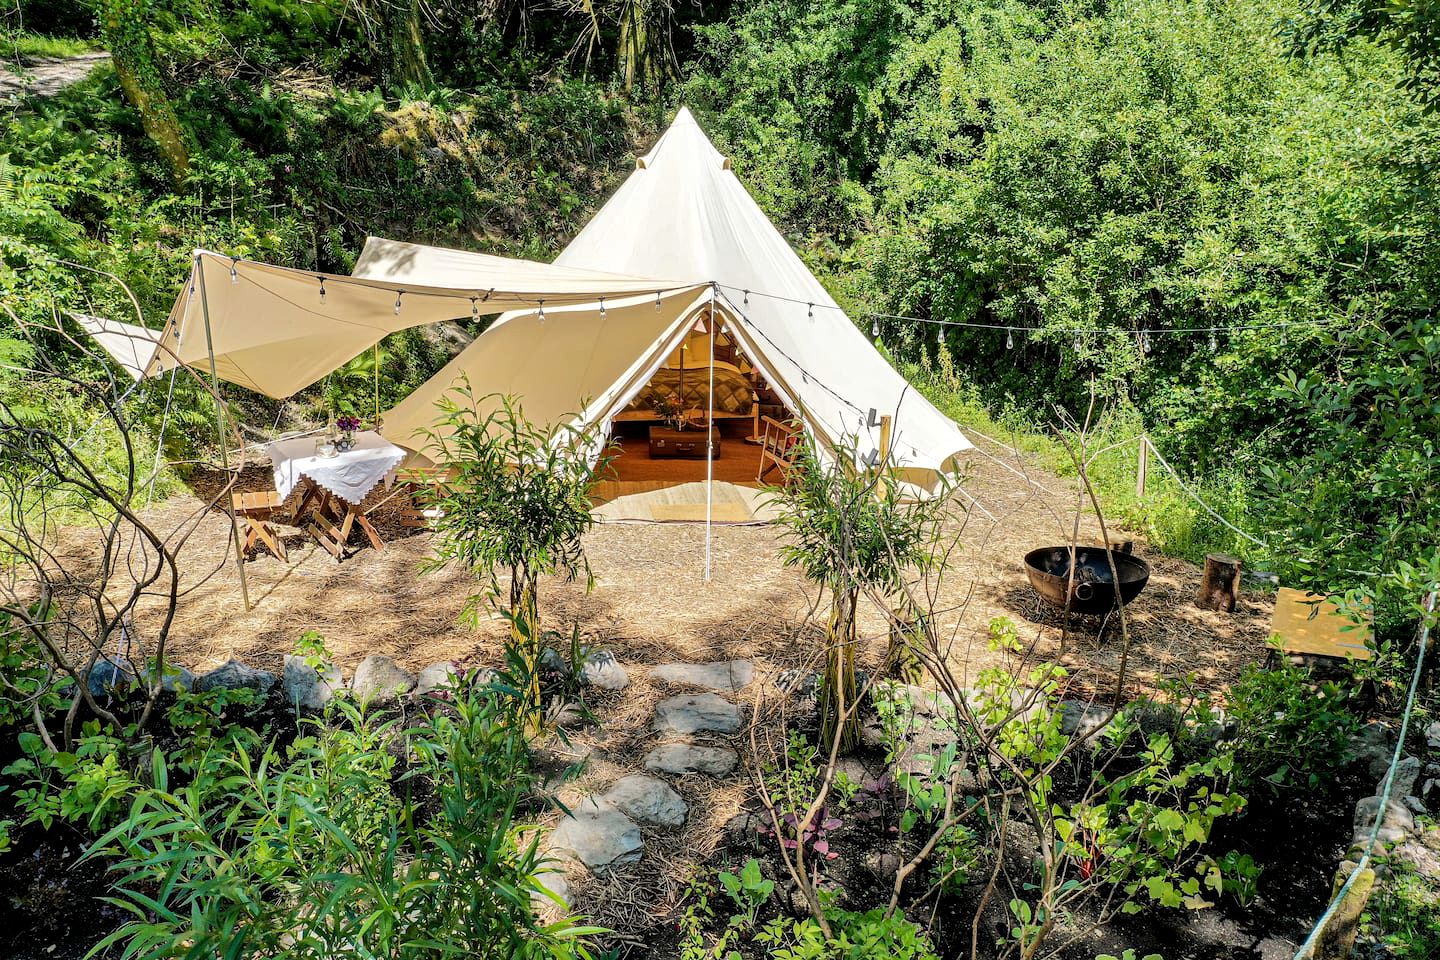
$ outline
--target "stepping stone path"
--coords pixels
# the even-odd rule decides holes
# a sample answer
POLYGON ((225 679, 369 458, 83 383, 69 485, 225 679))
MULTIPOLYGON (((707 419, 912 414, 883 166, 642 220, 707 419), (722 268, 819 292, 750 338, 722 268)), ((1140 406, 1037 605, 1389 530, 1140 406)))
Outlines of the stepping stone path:
POLYGON ((571 816, 564 818, 550 836, 551 852, 578 860, 592 870, 623 865, 639 861, 643 850, 643 841, 638 825, 604 797, 589 797, 571 809, 571 816))
POLYGON ((753 665, 747 660, 730 661, 695 664, 672 663, 653 667, 649 673, 654 678, 671 683, 703 687, 722 692, 735 692, 750 684, 753 679, 753 665))
MULTIPOLYGON (((621 777, 603 794, 585 798, 552 832, 547 846, 553 855, 577 861, 593 871, 607 870, 640 861, 645 847, 638 821, 670 829, 683 827, 690 808, 677 791, 662 778, 638 773, 621 777)), ((719 691, 668 697, 657 705, 652 730, 664 738, 681 738, 731 735, 742 729, 741 707, 718 692, 734 692, 753 682, 753 665, 747 660, 700 664, 667 664, 650 670, 651 676, 662 681, 704 687, 719 691)), ((701 774, 718 777, 732 773, 739 764, 739 754, 730 747, 686 742, 661 742, 646 754, 641 764, 649 772, 683 777, 701 774)), ((602 658, 591 667, 598 679, 619 664, 602 658)), ((566 895, 569 887, 560 875, 547 878, 546 886, 553 890, 563 885, 566 895)))
POLYGON ((734 770, 738 763, 738 754, 731 748, 700 746, 682 743, 669 743, 658 746, 644 757, 643 764, 646 769, 681 776, 696 774, 705 774, 713 776, 723 776, 734 770))
POLYGON ((624 777, 613 785, 603 796, 628 816, 641 821, 672 827, 682 826, 688 813, 688 806, 678 793, 665 782, 657 778, 638 774, 624 777))
POLYGON ((741 718, 738 706, 714 693, 696 695, 670 697, 657 705, 654 728, 660 734, 676 736, 710 733, 730 734, 740 730, 741 718))

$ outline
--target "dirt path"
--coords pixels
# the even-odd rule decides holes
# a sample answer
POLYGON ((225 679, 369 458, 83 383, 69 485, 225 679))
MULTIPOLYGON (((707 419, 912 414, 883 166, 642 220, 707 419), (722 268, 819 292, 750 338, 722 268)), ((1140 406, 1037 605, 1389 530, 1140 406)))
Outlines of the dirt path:
POLYGON ((110 60, 109 53, 97 52, 66 58, 33 58, 20 63, 13 61, 0 61, 0 101, 14 101, 28 97, 50 97, 69 86, 85 79, 95 68, 110 60))

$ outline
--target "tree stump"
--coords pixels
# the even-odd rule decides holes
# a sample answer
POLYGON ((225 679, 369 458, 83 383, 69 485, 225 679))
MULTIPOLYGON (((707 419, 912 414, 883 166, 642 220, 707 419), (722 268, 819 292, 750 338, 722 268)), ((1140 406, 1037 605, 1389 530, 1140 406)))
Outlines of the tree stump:
POLYGON ((1222 554, 1206 554, 1201 586, 1195 602, 1200 609, 1229 612, 1233 612, 1236 607, 1239 595, 1242 563, 1238 557, 1222 554))

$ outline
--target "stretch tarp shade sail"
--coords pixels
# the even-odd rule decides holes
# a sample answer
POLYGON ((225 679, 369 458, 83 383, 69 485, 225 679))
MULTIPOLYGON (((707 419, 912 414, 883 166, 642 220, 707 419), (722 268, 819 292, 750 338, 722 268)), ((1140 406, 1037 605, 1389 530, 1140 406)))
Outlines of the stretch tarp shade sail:
MULTIPOLYGON (((614 195, 556 260, 555 266, 633 275, 697 278, 714 282, 698 296, 667 299, 662 309, 607 310, 604 324, 595 305, 568 310, 563 322, 547 307, 544 325, 533 308, 505 314, 442 371, 385 416, 385 435, 394 443, 415 448, 418 436, 436 419, 435 403, 463 373, 477 393, 504 392, 519 394, 532 420, 577 411, 587 401, 586 418, 610 418, 644 383, 686 331, 686 321, 709 307, 713 289, 715 310, 754 363, 821 440, 831 448, 852 437, 860 457, 880 447, 879 426, 870 424, 869 412, 893 416, 892 461, 908 481, 927 488, 955 466, 954 456, 972 447, 956 425, 905 382, 832 299, 758 207, 685 108, 614 195)), ((451 251, 416 253, 429 283, 468 283, 470 255, 451 251)))
POLYGON ((159 332, 136 325, 89 315, 71 312, 70 315, 106 352, 134 381, 144 376, 159 349, 159 332))
POLYGON ((201 249, 195 253, 191 275, 158 336, 159 348, 144 370, 152 376, 181 364, 208 373, 212 348, 218 378, 275 398, 286 398, 312 384, 396 331, 420 325, 519 308, 596 302, 600 297, 644 295, 653 300, 681 297, 689 302, 704 285, 686 284, 472 254, 462 283, 447 285, 428 282, 437 272, 409 255, 408 245, 389 246, 384 241, 367 243, 365 258, 380 280, 320 273, 236 259, 201 249))

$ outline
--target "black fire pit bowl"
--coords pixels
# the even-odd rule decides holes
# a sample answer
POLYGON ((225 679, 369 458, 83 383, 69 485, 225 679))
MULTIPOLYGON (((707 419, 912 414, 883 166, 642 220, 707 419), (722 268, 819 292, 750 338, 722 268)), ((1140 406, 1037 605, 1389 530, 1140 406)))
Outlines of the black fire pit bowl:
POLYGON ((1097 547, 1075 547, 1075 571, 1072 583, 1070 575, 1071 549, 1067 546, 1037 548, 1024 555, 1024 563, 1030 582, 1042 600, 1058 608, 1065 608, 1068 588, 1071 613, 1103 617, 1121 604, 1128 604, 1140 594, 1148 581, 1151 569, 1144 561, 1129 554, 1097 547), (1110 561, 1112 557, 1119 576, 1119 590, 1115 587, 1110 561))

